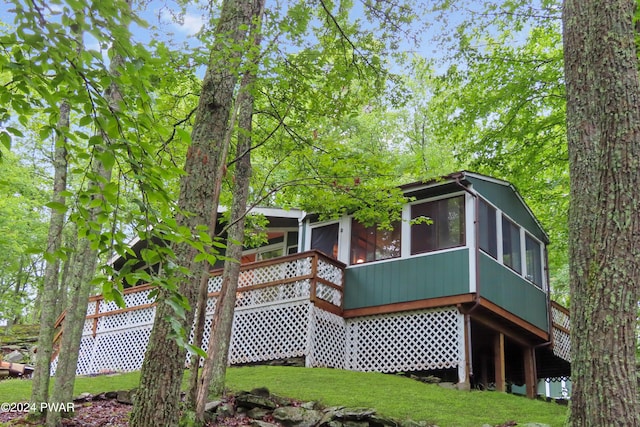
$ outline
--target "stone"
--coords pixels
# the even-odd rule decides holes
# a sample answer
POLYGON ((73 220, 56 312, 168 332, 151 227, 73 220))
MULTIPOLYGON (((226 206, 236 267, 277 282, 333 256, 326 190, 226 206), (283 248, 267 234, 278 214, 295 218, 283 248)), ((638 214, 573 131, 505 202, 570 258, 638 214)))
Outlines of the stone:
POLYGON ((250 394, 263 397, 269 397, 270 395, 270 391, 265 387, 258 387, 260 388, 255 388, 250 391, 250 394))
POLYGON ((287 427, 314 427, 323 417, 322 412, 315 410, 311 410, 300 407, 281 407, 273 410, 273 416, 275 420, 279 421, 287 427))
POLYGON ((310 402, 305 402, 300 405, 302 407, 306 409, 321 409, 319 406, 318 402, 314 401, 308 401, 310 402))
POLYGON ((386 417, 379 415, 374 414, 369 417, 369 425, 372 427, 383 427, 387 426, 394 427, 400 427, 400 422, 392 418, 386 417))
POLYGON ((247 416, 252 419, 259 420, 263 419, 265 416, 271 413, 271 410, 270 410, 263 408, 255 407, 257 408, 252 408, 248 411, 247 412, 247 416))
POLYGON ((217 409, 222 403, 222 401, 218 400, 214 401, 211 401, 206 403, 205 406, 205 412, 215 412, 217 409))
POLYGON ((468 382, 461 382, 456 384, 456 388, 461 391, 469 391, 471 390, 470 383, 468 382))
POLYGON ((253 427, 278 427, 278 425, 262 421, 258 420, 252 420, 250 425, 253 427))
POLYGON ((226 404, 226 403, 221 405, 217 407, 216 413, 218 416, 222 418, 227 417, 231 417, 235 415, 235 410, 233 406, 234 405, 226 404))
POLYGON ((91 399, 92 398, 92 394, 87 392, 83 392, 78 396, 73 399, 75 403, 76 402, 83 401, 87 401, 91 399))
POLYGON ((358 421, 363 420, 368 418, 376 413, 376 409, 366 408, 344 408, 339 410, 335 411, 334 417, 343 420, 354 421, 358 421))
POLYGON ((15 350, 10 353, 4 356, 3 360, 6 362, 13 363, 20 363, 26 357, 20 352, 21 351, 15 350))
POLYGON ((265 397, 252 394, 248 393, 239 394, 236 398, 236 405, 250 409, 256 407, 264 408, 269 409, 274 409, 277 407, 276 403, 272 401, 269 397, 265 397))
POLYGON ((133 405, 135 397, 136 389, 131 389, 133 390, 121 390, 117 392, 117 395, 116 400, 120 403, 131 405, 133 405))
POLYGON ((346 420, 348 421, 344 421, 341 423, 343 427, 369 427, 369 425, 370 425, 368 421, 356 421, 346 420))

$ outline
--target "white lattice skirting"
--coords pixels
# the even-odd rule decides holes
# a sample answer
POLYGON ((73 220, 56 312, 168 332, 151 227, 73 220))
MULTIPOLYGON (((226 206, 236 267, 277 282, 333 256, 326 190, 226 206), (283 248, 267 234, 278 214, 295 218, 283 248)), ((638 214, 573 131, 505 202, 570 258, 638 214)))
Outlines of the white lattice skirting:
MULTIPOLYGON (((463 337, 464 333, 462 316, 454 307, 345 319, 316 307, 304 297, 283 302, 263 304, 259 306, 237 308, 235 316, 229 358, 230 364, 250 363, 304 356, 308 367, 332 367, 352 370, 389 372, 452 368, 460 366, 464 360, 463 337)), ((88 320, 81 346, 77 370, 78 375, 93 374, 106 371, 133 371, 141 368, 152 326, 155 307, 136 311, 136 321, 116 327, 123 319, 118 319, 108 322, 109 317, 101 318, 107 324, 99 326, 94 338, 91 330, 93 321, 88 320)), ((204 348, 207 344, 214 304, 209 303, 204 348)), ((55 361, 52 369, 55 373, 55 361)))
MULTIPOLYGON (((353 370, 391 372, 451 368, 458 366, 462 379, 464 366, 464 319, 455 307, 451 307, 363 317, 346 320, 315 305, 338 308, 342 305, 343 269, 320 253, 311 252, 257 264, 241 269, 229 357, 229 364, 253 363, 304 356, 309 367, 333 367, 353 370)), ((130 289, 125 296, 126 309, 121 309, 113 303, 106 303, 98 297, 88 305, 76 374, 94 374, 103 371, 133 371, 141 368, 155 316, 155 308, 147 298, 151 288, 130 289)), ((213 275, 209 281, 203 349, 207 348, 212 320, 221 286, 221 275, 213 275)), ((52 372, 56 369, 57 359, 52 366, 52 372)))

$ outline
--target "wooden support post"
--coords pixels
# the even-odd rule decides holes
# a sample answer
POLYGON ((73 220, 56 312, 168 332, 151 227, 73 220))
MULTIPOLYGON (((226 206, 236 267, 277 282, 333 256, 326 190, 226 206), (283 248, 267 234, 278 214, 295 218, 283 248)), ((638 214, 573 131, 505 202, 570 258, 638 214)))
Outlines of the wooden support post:
POLYGON ((531 398, 535 398, 537 394, 537 377, 536 372, 535 353, 535 349, 532 347, 526 347, 523 349, 524 361, 525 381, 526 385, 526 391, 527 397, 531 398))
POLYGON ((494 339, 494 351, 495 383, 496 391, 506 392, 505 369, 505 357, 504 353, 505 347, 504 338, 504 334, 498 332, 494 339))

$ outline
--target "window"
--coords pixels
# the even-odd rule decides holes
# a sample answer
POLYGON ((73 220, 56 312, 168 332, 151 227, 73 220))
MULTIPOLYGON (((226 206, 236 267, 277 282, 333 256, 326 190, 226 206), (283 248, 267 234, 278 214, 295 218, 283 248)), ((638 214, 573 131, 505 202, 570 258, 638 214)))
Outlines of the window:
POLYGON ((313 228, 311 234, 311 249, 316 249, 330 256, 337 259, 338 253, 339 224, 337 223, 327 225, 313 228))
POLYGON ((412 221, 422 217, 430 219, 430 223, 416 223, 411 225, 411 253, 412 255, 465 245, 465 234, 464 195, 451 198, 444 199, 413 205, 411 208, 411 217, 412 221))
POLYGON ((520 231, 518 227, 504 216, 502 219, 503 260, 503 263, 518 273, 522 272, 520 248, 520 231))
POLYGON ((527 234, 525 237, 525 244, 526 274, 526 278, 541 288, 543 283, 542 276, 542 265, 540 245, 537 241, 527 234))
POLYGON ((378 229, 376 225, 367 227, 352 219, 351 234, 351 265, 374 261, 400 257, 401 251, 401 225, 399 220, 392 223, 393 230, 378 229))
POLYGON ((283 247, 279 247, 275 248, 268 248, 264 250, 259 251, 257 254, 257 259, 260 260, 265 260, 272 259, 274 258, 283 256, 283 247))
POLYGON ((482 250, 497 260, 497 239, 496 216, 496 209, 480 198, 479 203, 479 245, 482 250))

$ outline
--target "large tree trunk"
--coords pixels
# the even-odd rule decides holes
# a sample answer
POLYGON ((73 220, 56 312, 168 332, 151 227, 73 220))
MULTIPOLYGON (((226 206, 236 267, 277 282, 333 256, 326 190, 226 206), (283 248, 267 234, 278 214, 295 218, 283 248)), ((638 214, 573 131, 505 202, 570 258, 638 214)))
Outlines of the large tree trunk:
MULTIPOLYGON (((215 33, 216 38, 202 88, 192 135, 192 144, 188 151, 185 167, 186 174, 182 180, 178 204, 181 211, 189 214, 178 216, 178 223, 189 228, 196 235, 196 227, 208 226, 212 211, 217 210, 219 189, 226 161, 226 149, 225 145, 238 78, 237 73, 242 54, 242 45, 246 39, 249 25, 258 12, 253 1, 224 0, 215 33)), ((183 318, 177 318, 172 307, 164 301, 170 294, 161 291, 153 328, 142 369, 139 389, 130 422, 131 427, 166 426, 178 425, 180 386, 184 370, 186 351, 176 340, 169 318, 174 318, 182 328, 188 331, 192 327, 193 311, 189 310, 183 318)), ((178 292, 185 298, 190 307, 195 307, 200 269, 194 261, 197 250, 185 244, 175 246, 176 263, 194 274, 179 277, 178 292)))
MULTIPOLYGON (((56 253, 62 245, 65 213, 52 208, 49 228, 46 252, 48 253, 44 276, 43 290, 41 296, 40 326, 37 347, 37 358, 33 376, 31 402, 39 412, 42 403, 47 402, 50 376, 50 365, 53 348, 54 324, 59 313, 56 311, 59 292, 59 281, 60 259, 56 253)), ((65 198, 62 192, 66 190, 67 180, 67 160, 66 139, 64 135, 64 130, 69 128, 70 104, 65 101, 61 104, 59 111, 58 128, 60 133, 57 134, 54 155, 54 174, 53 201, 61 204, 65 204, 65 198)))
POLYGON ((567 121, 571 179, 571 191, 569 224, 572 338, 572 376, 573 386, 570 421, 572 426, 638 426, 640 422, 636 378, 636 321, 639 283, 640 235, 638 208, 640 204, 640 90, 633 24, 635 1, 565 0, 564 7, 565 72, 567 89, 567 121))

